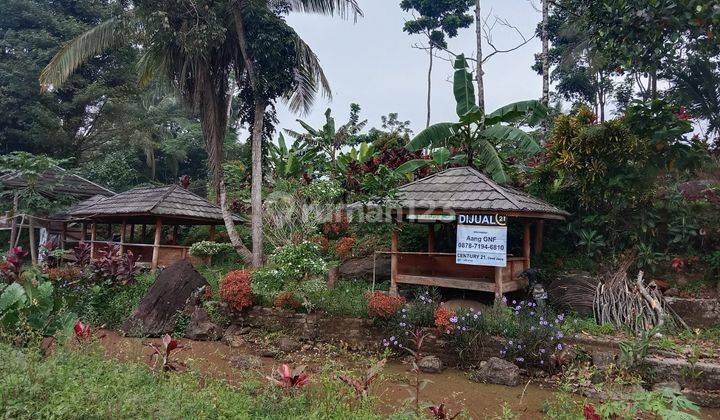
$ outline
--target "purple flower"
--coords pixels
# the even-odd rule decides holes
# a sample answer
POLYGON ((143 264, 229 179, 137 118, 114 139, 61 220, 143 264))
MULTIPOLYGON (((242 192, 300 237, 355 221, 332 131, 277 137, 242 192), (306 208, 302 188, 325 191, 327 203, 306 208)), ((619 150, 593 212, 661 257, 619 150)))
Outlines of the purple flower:
POLYGON ((406 323, 404 322, 400 322, 399 325, 401 327, 405 327, 406 325, 406 323))
POLYGON ((504 296, 502 298, 503 303, 506 304, 507 304, 507 298, 508 297, 504 296))
POLYGON ((458 322, 458 317, 456 316, 454 316, 450 318, 449 321, 454 324, 458 322))
POLYGON ((511 340, 509 340, 508 343, 508 345, 513 345, 513 341, 511 340))
POLYGON ((539 352, 544 354, 546 351, 544 348, 540 348, 539 351, 539 352))
POLYGON ((383 340, 383 344, 386 348, 387 347, 389 346, 389 342, 387 340, 383 340))
POLYGON ((512 302, 512 305, 516 305, 517 301, 516 303, 516 300, 512 300, 511 304, 512 302))
POLYGON ((540 363, 541 365, 545 363, 544 362, 543 360, 540 360, 540 363))
POLYGON ((522 357, 517 357, 516 360, 518 362, 522 362, 520 363, 524 362, 524 358, 522 357))
POLYGON ((561 343, 558 343, 557 346, 557 350, 559 350, 559 351, 563 349, 563 347, 561 343))

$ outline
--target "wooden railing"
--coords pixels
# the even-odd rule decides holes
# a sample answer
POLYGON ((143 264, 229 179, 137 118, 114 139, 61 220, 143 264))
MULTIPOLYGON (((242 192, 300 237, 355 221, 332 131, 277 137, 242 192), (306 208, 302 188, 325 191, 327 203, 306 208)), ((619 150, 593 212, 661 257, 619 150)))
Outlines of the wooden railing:
POLYGON ((455 260, 455 253, 423 252, 395 252, 397 262, 396 283, 405 283, 485 291, 497 293, 508 292, 523 289, 527 284, 527 280, 520 277, 521 273, 529 267, 528 258, 507 256, 507 267, 477 266, 473 265, 457 264, 455 260))

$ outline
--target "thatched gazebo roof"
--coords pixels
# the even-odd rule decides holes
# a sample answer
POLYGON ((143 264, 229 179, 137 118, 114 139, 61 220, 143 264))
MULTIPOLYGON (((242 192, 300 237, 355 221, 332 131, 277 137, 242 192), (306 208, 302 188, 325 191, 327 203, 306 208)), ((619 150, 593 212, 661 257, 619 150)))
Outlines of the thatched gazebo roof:
MULTIPOLYGON (((58 166, 54 166, 41 174, 37 182, 37 188, 45 195, 52 197, 65 194, 81 199, 86 199, 96 195, 105 196, 111 196, 116 194, 113 191, 78 175, 68 171, 58 166)), ((18 171, 11 171, 0 176, 0 187, 7 189, 24 188, 28 186, 27 180, 18 171)))
MULTIPOLYGON (((116 223, 125 221, 136 224, 144 223, 151 224, 158 218, 162 219, 164 224, 205 225, 219 225, 224 223, 220 207, 195 194, 177 185, 172 185, 161 187, 142 187, 129 190, 101 200, 91 205, 82 207, 71 212, 72 218, 85 219, 101 222, 116 223)), ((234 216, 234 221, 242 221, 238 216, 234 216)))
MULTIPOLYGON (((513 188, 499 185, 483 173, 471 167, 450 168, 399 187, 395 196, 386 203, 387 207, 401 210, 428 211, 451 211, 457 213, 497 212, 516 217, 559 219, 564 219, 569 213, 540 199, 513 188)), ((359 202, 349 206, 350 211, 360 207, 359 202)))

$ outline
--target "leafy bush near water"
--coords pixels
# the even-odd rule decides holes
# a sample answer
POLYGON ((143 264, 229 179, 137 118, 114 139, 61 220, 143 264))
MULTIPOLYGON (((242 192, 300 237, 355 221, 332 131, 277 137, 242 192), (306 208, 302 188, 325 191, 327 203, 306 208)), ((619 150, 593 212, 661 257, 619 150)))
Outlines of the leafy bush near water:
POLYGON ((192 372, 156 377, 144 364, 104 359, 100 353, 71 351, 61 348, 54 354, 46 358, 32 352, 20 350, 0 343, 0 389, 5 390, 0 401, 0 410, 6 417, 18 419, 43 418, 172 418, 321 418, 325 419, 384 418, 375 412, 372 401, 357 402, 348 394, 343 391, 342 384, 328 374, 311 375, 311 385, 300 394, 287 393, 269 384, 259 376, 247 378, 238 388, 229 386, 225 382, 204 378, 192 372))

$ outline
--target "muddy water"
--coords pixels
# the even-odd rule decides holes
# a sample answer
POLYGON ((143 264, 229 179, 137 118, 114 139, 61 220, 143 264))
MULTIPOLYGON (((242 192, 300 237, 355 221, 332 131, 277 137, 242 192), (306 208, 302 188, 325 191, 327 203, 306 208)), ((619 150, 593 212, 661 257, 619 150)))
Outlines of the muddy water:
MULTIPOLYGON (((430 381, 421 392, 421 398, 424 403, 431 402, 436 404, 443 403, 454 413, 461 410, 474 419, 492 418, 500 414, 502 405, 506 403, 522 419, 537 419, 542 417, 542 408, 545 401, 553 398, 553 390, 542 385, 531 383, 512 388, 496 385, 480 384, 469 381, 464 372, 454 369, 447 369, 440 374, 425 374, 422 378, 430 381)), ((237 384, 248 377, 247 373, 235 368, 230 361, 234 356, 245 354, 257 354, 258 349, 249 344, 235 349, 219 342, 202 342, 187 340, 180 340, 184 348, 180 351, 173 354, 177 359, 193 369, 216 378, 223 379, 232 384, 237 384)), ((410 393, 405 385, 410 377, 408 366, 401 363, 389 363, 384 370, 384 381, 374 386, 372 393, 380 397, 382 412, 392 412, 405 405, 410 408, 409 397, 410 393)), ((143 361, 149 364, 150 349, 143 345, 150 342, 159 343, 160 339, 143 339, 123 337, 112 331, 102 331, 105 335, 101 340, 107 356, 127 361, 143 361)), ((270 357, 261 357, 263 366, 257 370, 266 375, 281 362, 270 357)), ((720 419, 720 409, 703 409, 701 417, 705 419, 720 419)), ((318 370, 321 359, 301 360, 308 364, 311 371, 318 370)), ((336 363, 339 359, 344 366, 356 366, 357 362, 350 358, 334 357, 336 363)), ((295 360, 287 360, 292 363, 301 363, 295 360)))

